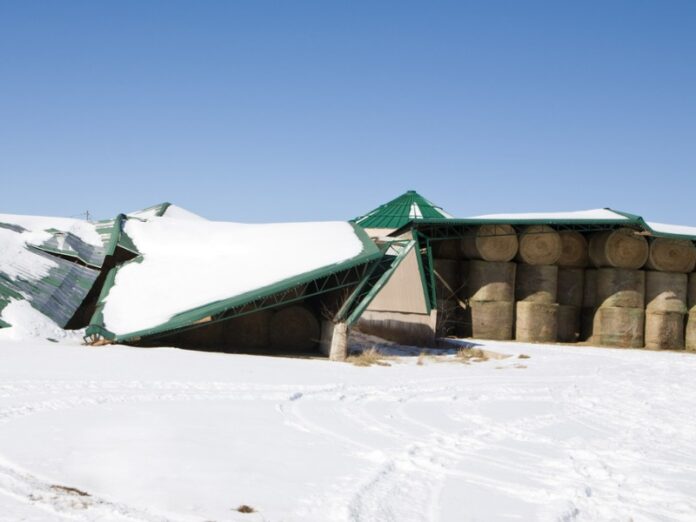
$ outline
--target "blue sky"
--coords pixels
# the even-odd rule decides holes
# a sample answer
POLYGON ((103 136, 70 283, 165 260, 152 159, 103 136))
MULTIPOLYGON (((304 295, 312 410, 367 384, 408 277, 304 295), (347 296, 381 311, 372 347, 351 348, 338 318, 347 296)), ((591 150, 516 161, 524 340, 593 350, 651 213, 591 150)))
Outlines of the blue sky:
POLYGON ((696 1, 533 2, 222 1, 0 2, 0 212, 73 216, 88 209, 99 218, 168 200, 216 220, 261 221, 348 219, 413 188, 459 217, 490 212, 580 209, 608 206, 637 213, 652 220, 696 225, 696 1))

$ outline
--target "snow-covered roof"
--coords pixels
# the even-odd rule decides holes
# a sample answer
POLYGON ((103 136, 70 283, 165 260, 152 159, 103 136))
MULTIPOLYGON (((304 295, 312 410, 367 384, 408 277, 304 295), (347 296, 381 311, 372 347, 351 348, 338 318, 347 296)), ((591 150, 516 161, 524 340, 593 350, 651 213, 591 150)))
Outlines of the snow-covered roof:
POLYGON ((452 218, 452 216, 441 208, 425 198, 416 192, 411 190, 369 212, 362 216, 356 218, 352 221, 367 229, 396 229, 413 220, 427 219, 432 218, 440 219, 447 218, 452 218))
POLYGON ((608 208, 595 209, 576 211, 546 212, 526 213, 516 213, 494 214, 480 215, 471 217, 470 219, 488 219, 503 220, 507 219, 514 220, 548 220, 569 221, 578 220, 582 221, 591 220, 628 220, 629 218, 608 208))

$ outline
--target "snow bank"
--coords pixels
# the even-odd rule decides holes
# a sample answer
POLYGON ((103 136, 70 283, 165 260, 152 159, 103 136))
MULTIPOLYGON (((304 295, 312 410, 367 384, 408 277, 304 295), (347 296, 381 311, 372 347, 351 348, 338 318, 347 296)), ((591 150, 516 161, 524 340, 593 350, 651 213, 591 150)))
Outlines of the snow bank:
POLYGON ((19 341, 24 339, 39 338, 62 339, 80 337, 82 333, 77 331, 68 332, 59 327, 55 322, 31 306, 30 302, 23 300, 12 300, 4 307, 0 313, 0 318, 12 327, 0 329, 0 341, 7 340, 19 341))
POLYGON ((143 256, 142 262, 130 262, 119 269, 113 287, 106 298, 103 314, 105 327, 117 336, 151 328, 167 322, 173 315, 213 302, 237 296, 310 271, 345 261, 361 253, 363 245, 350 224, 339 222, 263 224, 259 225, 174 219, 161 217, 146 221, 128 220, 124 229, 143 256))
POLYGON ((628 218, 609 209, 591 209, 591 210, 556 212, 526 213, 492 214, 474 216, 468 219, 516 219, 542 220, 546 219, 551 220, 627 220, 628 218))

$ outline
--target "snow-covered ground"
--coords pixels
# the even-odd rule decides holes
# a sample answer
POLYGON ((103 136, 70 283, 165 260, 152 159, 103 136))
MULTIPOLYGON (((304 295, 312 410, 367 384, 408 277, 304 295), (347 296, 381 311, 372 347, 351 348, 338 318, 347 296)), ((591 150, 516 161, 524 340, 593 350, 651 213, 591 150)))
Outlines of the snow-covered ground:
POLYGON ((0 520, 340 521, 655 520, 696 520, 696 356, 692 354, 485 342, 485 348, 512 355, 505 359, 463 363, 452 355, 438 358, 408 356, 389 360, 389 366, 360 367, 323 360, 278 358, 122 347, 84 347, 75 340, 14 340, 0 339, 0 520), (240 504, 254 507, 255 513, 238 513, 240 504))

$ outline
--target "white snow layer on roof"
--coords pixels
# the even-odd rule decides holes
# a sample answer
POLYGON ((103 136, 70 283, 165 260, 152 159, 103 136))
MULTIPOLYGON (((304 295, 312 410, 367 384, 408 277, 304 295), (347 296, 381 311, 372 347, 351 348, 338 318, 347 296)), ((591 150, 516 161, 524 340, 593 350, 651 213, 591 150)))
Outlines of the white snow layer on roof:
POLYGON ((20 278, 31 281, 35 281, 48 275, 51 268, 55 268, 59 265, 44 256, 39 255, 27 248, 27 244, 40 244, 51 237, 50 233, 41 231, 37 232, 24 231, 20 232, 0 227, 0 272, 13 280, 20 278))
POLYGON ((696 237, 696 227, 692 227, 688 226, 667 224, 651 222, 647 222, 648 225, 653 231, 666 234, 672 234, 690 236, 696 237))
POLYGON ((130 262, 119 269, 113 286, 106 299, 103 314, 105 327, 118 336, 162 325, 175 315, 216 301, 234 297, 310 271, 345 261, 360 254, 364 247, 351 225, 345 222, 254 224, 152 218, 148 221, 128 220, 124 230, 134 242, 144 259, 140 262, 130 262))
MULTIPOLYGON (((169 205, 166 209, 162 217, 189 220, 206 220, 205 218, 176 205, 169 205)), ((153 217, 157 217, 157 213, 161 208, 161 204, 148 208, 128 213, 127 215, 131 217, 136 217, 142 219, 148 219, 153 217)))
MULTIPOLYGON (((103 246, 102 240, 93 223, 87 221, 69 218, 36 216, 3 214, 0 214, 0 223, 18 226, 28 231, 40 233, 45 230, 54 229, 63 232, 72 234, 84 242, 96 246, 103 246)), ((39 236, 40 241, 37 243, 33 242, 30 244, 39 244, 50 237, 44 234, 39 236)), ((28 235, 25 239, 32 239, 28 235)))
POLYGON ((468 219, 527 219, 531 220, 535 219, 564 220, 627 220, 628 218, 609 209, 592 209, 590 210, 577 211, 557 212, 525 213, 495 214, 491 214, 474 216, 468 219))

